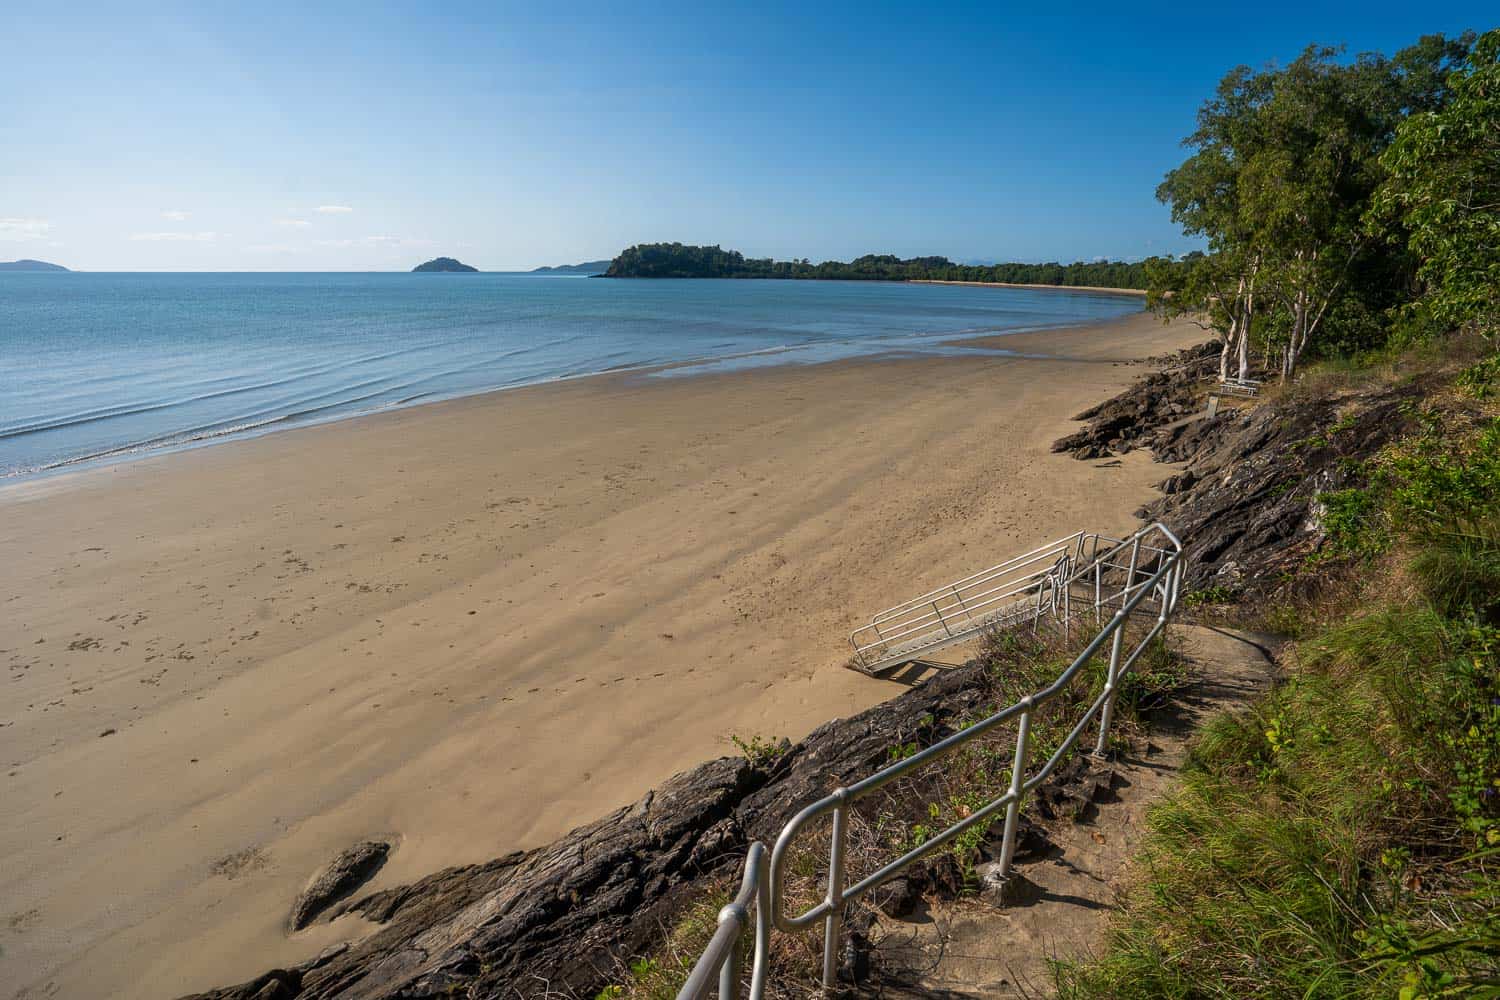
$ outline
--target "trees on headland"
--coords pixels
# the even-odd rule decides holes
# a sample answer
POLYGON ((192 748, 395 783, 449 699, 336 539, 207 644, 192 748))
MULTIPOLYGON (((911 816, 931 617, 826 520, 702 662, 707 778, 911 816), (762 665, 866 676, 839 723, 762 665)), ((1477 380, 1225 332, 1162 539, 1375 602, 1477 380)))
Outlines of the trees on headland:
POLYGON ((716 246, 695 246, 676 243, 634 245, 617 256, 606 273, 607 277, 690 278, 762 278, 901 281, 928 280, 1144 289, 1146 278, 1146 263, 1109 261, 1030 264, 962 265, 938 255, 905 259, 892 255, 866 255, 849 262, 831 261, 813 264, 807 259, 781 261, 745 257, 741 252, 716 246))
MULTIPOLYGON (((1187 233, 1205 238, 1209 253, 1146 266, 1150 305, 1167 314, 1201 313, 1222 337, 1221 375, 1247 374, 1254 349, 1286 378, 1309 349, 1325 353, 1370 349, 1419 319, 1412 306, 1443 284, 1461 250, 1472 261, 1495 224, 1495 197, 1464 198, 1477 188, 1495 193, 1499 124, 1493 80, 1497 31, 1482 38, 1429 36, 1391 57, 1368 53, 1343 61, 1338 50, 1313 45, 1287 66, 1231 70, 1199 112, 1197 129, 1184 142, 1194 152, 1165 178, 1157 193, 1187 233), (1441 236, 1460 227, 1469 235, 1441 236)), ((1455 299, 1478 301, 1485 280, 1493 302, 1495 272, 1471 266, 1455 299)))
POLYGON ((1416 275, 1427 289, 1423 304, 1436 322, 1457 326, 1494 327, 1500 320, 1500 33, 1497 29, 1480 38, 1463 64, 1447 79, 1446 101, 1408 116, 1398 128, 1394 143, 1383 153, 1381 163, 1388 176, 1377 195, 1373 220, 1405 234, 1407 245, 1418 261, 1416 275))

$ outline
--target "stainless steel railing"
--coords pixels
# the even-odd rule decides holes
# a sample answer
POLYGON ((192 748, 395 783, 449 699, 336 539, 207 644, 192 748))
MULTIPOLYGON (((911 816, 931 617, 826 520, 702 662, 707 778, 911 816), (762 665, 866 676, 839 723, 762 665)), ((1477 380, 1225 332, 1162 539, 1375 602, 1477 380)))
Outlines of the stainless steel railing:
POLYGON ((990 628, 1006 628, 1028 621, 1037 624, 1044 618, 1065 622, 1073 615, 1074 591, 1093 573, 1094 593, 1078 592, 1079 602, 1092 602, 1096 612, 1128 594, 1135 566, 1143 554, 1148 558, 1162 556, 1163 547, 1143 542, 1138 533, 1126 541, 1081 531, 881 612, 851 633, 852 666, 873 675, 937 649, 966 640, 990 628), (1129 571, 1124 591, 1105 595, 1102 578, 1107 569, 1129 571), (1128 552, 1131 566, 1111 565, 1111 555, 1122 557, 1128 552))
MULTIPOLYGON (((1068 667, 1048 687, 852 785, 839 788, 798 812, 782 829, 765 867, 765 846, 759 842, 750 845, 739 895, 721 911, 717 930, 678 995, 678 1000, 702 1000, 717 978, 720 1000, 735 1000, 741 993, 740 940, 749 924, 749 906, 754 901, 755 935, 749 1000, 762 1000, 768 975, 770 926, 790 935, 823 921, 822 984, 829 990, 836 985, 842 923, 845 907, 969 830, 1005 811, 999 875, 1009 877, 1022 799, 1049 777, 1097 715, 1099 726, 1093 754, 1105 753, 1119 682, 1164 627, 1177 606, 1184 564, 1180 540, 1164 525, 1157 522, 1102 550, 1096 545, 1090 560, 1063 580, 1063 603, 1076 585, 1093 586, 1095 599, 1079 610, 1093 609, 1102 626, 1068 667), (942 758, 1009 721, 1016 720, 1016 740, 1007 792, 848 887, 845 883, 845 858, 850 810, 856 802, 888 784, 942 758), (1109 660, 1104 687, 1049 758, 1028 777, 1031 722, 1034 712, 1060 696, 1083 667, 1108 644, 1109 660), (794 917, 784 913, 786 872, 790 849, 808 823, 832 814, 826 893, 820 903, 794 917), (1125 655, 1126 625, 1133 615, 1155 610, 1154 622, 1143 638, 1125 655), (1105 622, 1103 586, 1105 570, 1127 574, 1117 594, 1119 604, 1105 622)), ((1079 533, 1068 540, 1095 538, 1079 533)))

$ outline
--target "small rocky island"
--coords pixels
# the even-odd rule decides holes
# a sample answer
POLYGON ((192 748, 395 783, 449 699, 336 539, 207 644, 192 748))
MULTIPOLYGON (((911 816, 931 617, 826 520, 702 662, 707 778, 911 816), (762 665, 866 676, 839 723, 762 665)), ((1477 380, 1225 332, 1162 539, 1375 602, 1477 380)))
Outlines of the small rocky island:
POLYGON ((464 264, 457 260, 449 257, 439 257, 421 264, 413 268, 413 273, 445 272, 450 273, 479 273, 477 268, 464 264))
POLYGON ((30 259, 23 259, 9 262, 0 262, 0 271, 28 271, 51 272, 69 272, 70 269, 63 266, 47 262, 30 259))

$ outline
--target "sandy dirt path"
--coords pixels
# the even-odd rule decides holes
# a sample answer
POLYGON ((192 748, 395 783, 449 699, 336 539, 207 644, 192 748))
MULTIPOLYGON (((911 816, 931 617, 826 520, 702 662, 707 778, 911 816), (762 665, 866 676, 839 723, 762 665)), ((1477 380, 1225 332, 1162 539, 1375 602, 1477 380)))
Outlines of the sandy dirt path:
POLYGON ((399 843, 375 887, 541 843, 630 800, 675 771, 730 749, 727 733, 794 737, 900 690, 845 669, 847 632, 861 616, 1076 527, 1123 532, 1165 471, 1141 454, 1109 466, 1049 454, 1075 412, 1120 388, 1140 369, 1119 363, 1202 340, 1200 330, 1139 317, 1103 326, 1004 338, 1006 346, 1067 357, 1045 360, 974 356, 865 361, 688 378, 601 377, 426 406, 57 477, 0 490, 0 660, 6 671, 0 730, 0 981, 18 996, 158 997, 240 980, 274 965, 299 961, 359 929, 344 921, 288 936, 283 925, 292 898, 330 855, 362 837, 387 834, 399 843))

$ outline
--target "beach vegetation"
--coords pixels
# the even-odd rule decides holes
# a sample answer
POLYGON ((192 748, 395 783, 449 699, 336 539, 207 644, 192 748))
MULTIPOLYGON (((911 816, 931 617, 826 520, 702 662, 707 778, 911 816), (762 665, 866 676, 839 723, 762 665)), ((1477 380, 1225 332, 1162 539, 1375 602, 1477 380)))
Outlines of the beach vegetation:
MULTIPOLYGON (((1447 385, 1471 370, 1449 363, 1442 379, 1426 372, 1427 401, 1411 407, 1412 428, 1366 463, 1367 484, 1319 496, 1328 545, 1355 572, 1309 601, 1278 600, 1258 612, 1258 627, 1290 633, 1280 683, 1246 710, 1217 717, 1199 732, 1175 790, 1149 814, 1149 834, 1101 955, 1055 967, 1060 995, 1067 998, 1193 996, 1401 997, 1500 996, 1500 423, 1492 412, 1477 412, 1447 385)), ((1321 562, 1303 570, 1312 580, 1330 572, 1321 562)))
POLYGON ((789 743, 783 740, 778 740, 753 733, 748 737, 737 734, 731 734, 730 739, 739 752, 754 768, 767 769, 773 766, 789 749, 789 743))
POLYGON ((1290 379, 1303 358, 1351 355, 1429 336, 1437 328, 1493 310, 1500 260, 1494 235, 1500 223, 1500 143, 1497 134, 1495 63, 1500 31, 1482 37, 1429 35, 1391 56, 1367 52, 1348 59, 1340 49, 1311 45, 1289 64, 1231 69, 1199 112, 1197 128, 1185 141, 1192 154, 1166 176, 1156 193, 1186 232, 1204 238, 1209 252, 1148 266, 1149 304, 1164 315, 1197 315, 1221 336, 1220 376, 1251 377, 1257 360, 1263 370, 1290 379))

